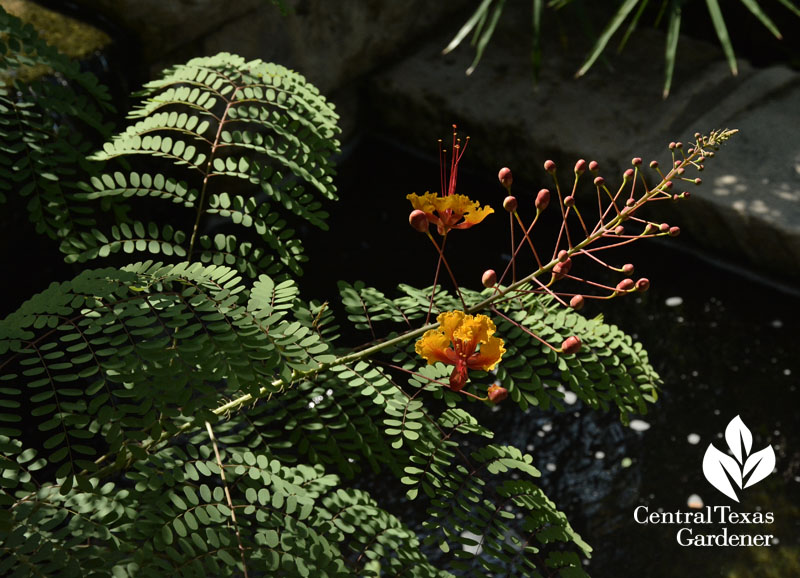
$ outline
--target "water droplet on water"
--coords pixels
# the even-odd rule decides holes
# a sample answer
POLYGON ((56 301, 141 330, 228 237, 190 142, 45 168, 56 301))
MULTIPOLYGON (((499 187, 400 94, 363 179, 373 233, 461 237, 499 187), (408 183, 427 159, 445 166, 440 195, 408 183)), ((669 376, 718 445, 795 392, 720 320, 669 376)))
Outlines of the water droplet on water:
POLYGON ((665 304, 669 307, 675 307, 680 306, 683 302, 683 298, 679 296, 674 296, 670 297, 665 300, 665 304))
POLYGON ((687 500, 687 507, 694 509, 703 509, 704 505, 702 498, 697 494, 691 494, 687 500))
POLYGON ((791 370, 787 368, 783 370, 783 375, 787 376, 791 375, 791 370))
POLYGON ((697 445, 698 444, 700 440, 700 436, 698 434, 694 433, 690 433, 687 437, 687 439, 688 443, 692 445, 697 445))
POLYGON ((599 460, 601 460, 605 458, 605 453, 602 451, 597 451, 594 455, 595 458, 599 460))
POLYGON ((552 472, 556 471, 557 467, 556 464, 552 463, 548 463, 545 467, 548 471, 552 472))
POLYGON ((545 432, 548 432, 552 430, 552 425, 551 423, 547 423, 542 426, 542 430, 545 432))
POLYGON ((651 427, 649 423, 643 420, 635 419, 630 421, 629 427, 635 431, 642 432, 647 430, 651 427))

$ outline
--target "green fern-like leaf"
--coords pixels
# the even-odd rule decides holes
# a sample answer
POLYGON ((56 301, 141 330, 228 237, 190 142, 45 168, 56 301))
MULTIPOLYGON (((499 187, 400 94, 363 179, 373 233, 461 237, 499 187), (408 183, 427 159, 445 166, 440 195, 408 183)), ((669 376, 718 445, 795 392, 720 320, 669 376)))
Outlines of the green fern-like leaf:
MULTIPOLYGON (((68 283, 55 284, 29 301, 0 324, 0 352, 4 357, 2 368, 6 404, 29 403, 32 420, 25 427, 34 427, 45 437, 44 444, 56 476, 83 479, 79 473, 97 471, 95 459, 105 451, 140 454, 142 442, 175 433, 187 421, 217 419, 210 411, 225 393, 275 391, 292 380, 292 372, 312 369, 325 359, 326 345, 319 336, 297 322, 282 319, 294 290, 290 283, 277 285, 263 277, 246 303, 240 279, 231 268, 142 263, 120 270, 87 271, 68 283)), ((2 414, 5 435, 21 436, 16 416, 2 414)))
POLYGON ((138 221, 117 223, 104 242, 100 232, 77 234, 61 245, 69 261, 81 261, 108 256, 120 249, 142 254, 194 259, 217 265, 227 265, 254 279, 264 272, 274 276, 286 268, 298 274, 306 257, 289 221, 298 219, 324 228, 327 215, 322 202, 336 199, 331 157, 338 149, 336 115, 325 99, 299 75, 282 67, 227 54, 196 59, 166 71, 162 79, 147 84, 140 95, 145 101, 128 116, 134 122, 110 140, 92 158, 112 166, 128 164, 143 168, 112 170, 88 181, 82 201, 142 198, 151 202, 168 200, 173 207, 187 210, 170 223, 175 230, 169 240, 152 233, 146 237, 125 235, 124 226, 136 229, 138 221), (241 235, 213 233, 212 229, 244 228, 241 235))
POLYGON ((36 231, 56 240, 66 238, 76 230, 94 226, 93 210, 77 201, 81 191, 79 181, 93 170, 85 158, 91 147, 89 138, 106 137, 109 129, 103 124, 103 113, 111 109, 108 93, 91 74, 80 71, 79 66, 40 39, 32 27, 7 13, 0 7, 0 92, 0 203, 5 203, 10 198, 23 204, 36 231), (19 79, 35 67, 48 71, 48 75, 24 82, 19 79))

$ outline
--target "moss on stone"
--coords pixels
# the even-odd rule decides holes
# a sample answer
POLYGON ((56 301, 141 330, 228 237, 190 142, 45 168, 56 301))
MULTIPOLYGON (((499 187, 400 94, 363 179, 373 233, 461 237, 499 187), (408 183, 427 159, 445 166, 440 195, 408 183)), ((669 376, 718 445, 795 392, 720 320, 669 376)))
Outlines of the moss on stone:
POLYGON ((104 32, 88 24, 38 5, 28 0, 0 0, 0 5, 9 13, 32 25, 43 39, 67 56, 79 59, 84 58, 101 49, 111 42, 110 37, 104 32))

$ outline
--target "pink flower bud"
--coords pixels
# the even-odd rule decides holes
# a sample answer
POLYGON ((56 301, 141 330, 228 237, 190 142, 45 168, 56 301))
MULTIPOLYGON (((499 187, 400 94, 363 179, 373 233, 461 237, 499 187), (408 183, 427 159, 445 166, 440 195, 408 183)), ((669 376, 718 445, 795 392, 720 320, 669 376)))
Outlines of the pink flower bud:
POLYGON ((700 178, 696 178, 695 180, 694 178, 694 182, 697 186, 698 185, 702 184, 702 179, 700 178))
POLYGON ((704 165, 702 164, 700 164, 696 167, 698 171, 702 172, 704 169, 704 165))
POLYGON ((509 191, 513 182, 513 176, 511 171, 508 167, 504 167, 500 169, 498 174, 498 178, 502 186, 509 191))
POLYGON ((636 204, 636 200, 633 198, 628 198, 626 201, 626 205, 627 207, 631 207, 636 204))
POLYGON ((669 144, 669 148, 670 150, 674 150, 676 147, 676 143, 674 142, 670 142, 669 144))
POLYGON ((633 212, 633 210, 631 206, 625 206, 620 212, 620 219, 625 220, 629 219, 633 212))
POLYGON ((590 171, 594 174, 598 174, 597 173, 599 169, 599 164, 598 162, 594 160, 590 162, 588 166, 590 171))
POLYGON ((555 173, 556 169, 556 165, 555 164, 552 160, 546 160, 544 164, 544 170, 547 172, 551 174, 555 173))
POLYGON ((635 285, 633 279, 627 278, 619 282, 616 287, 616 291, 621 292, 626 292, 634 288, 635 285))
POLYGON ((594 185, 599 187, 604 185, 605 181, 603 177, 599 176, 594 179, 594 185))
POLYGON ((507 212, 512 213, 517 210, 518 204, 516 197, 509 195, 504 199, 503 203, 503 207, 507 212))
POLYGON ((495 384, 489 387, 487 394, 489 399, 492 403, 497 404, 501 402, 507 398, 508 394, 507 389, 495 384))
POLYGON ((636 289, 643 292, 648 290, 650 286, 650 281, 646 278, 640 278, 636 283, 636 289))
POLYGON ((638 167, 642 165, 643 160, 639 157, 634 157, 632 160, 632 165, 636 167, 638 167))
POLYGON ((560 250, 557 256, 558 261, 562 263, 566 261, 569 257, 569 255, 568 251, 561 249, 563 250, 560 250))
POLYGON ((580 339, 576 336, 571 336, 566 339, 562 344, 561 349, 563 353, 568 354, 572 354, 576 353, 581 350, 582 343, 580 339))
POLYGON ((671 181, 666 181, 663 186, 663 189, 666 190, 670 190, 673 186, 673 182, 671 181))
POLYGON ((623 178, 625 182, 629 181, 633 178, 634 174, 634 170, 629 168, 629 169, 625 170, 623 174, 623 178))
POLYGON ((614 230, 614 234, 619 235, 620 235, 624 234, 625 230, 624 226, 622 225, 618 225, 614 230))
POLYGON ((573 207, 575 203, 574 197, 570 195, 564 198, 564 205, 567 207, 573 207))
POLYGON ((674 237, 679 235, 680 233, 680 229, 678 226, 674 226, 669 229, 669 235, 674 237))
POLYGON ((577 311, 582 309, 585 303, 585 298, 581 295, 576 295, 571 298, 570 303, 571 308, 577 311))
POLYGON ((676 169, 676 173, 679 175, 683 175, 685 173, 685 169, 684 167, 680 167, 676 169))
POLYGON ((659 230, 662 232, 666 232, 669 231, 670 227, 668 223, 661 223, 659 226, 659 230))
POLYGON ((586 161, 583 159, 581 159, 576 162, 574 169, 575 174, 580 175, 581 175, 585 172, 586 168, 586 161))
POLYGON ((409 224, 415 229, 420 232, 427 232, 429 227, 429 222, 426 215, 423 211, 417 209, 412 211, 409 216, 409 224))
POLYGON ((652 160, 649 165, 651 169, 655 169, 658 168, 659 164, 656 160, 652 160))
POLYGON ((535 202, 535 206, 538 211, 542 211, 546 209, 549 204, 550 200, 550 191, 547 189, 541 189, 538 193, 535 202))
POLYGON ((686 191, 684 191, 680 194, 681 198, 688 198, 691 196, 690 192, 686 191))
POLYGON ((687 154, 691 155, 692 154, 696 151, 695 150, 692 146, 691 148, 687 149, 687 154))
POLYGON ((565 277, 569 272, 571 270, 572 262, 570 258, 568 258, 562 262, 556 263, 552 270, 554 276, 557 281, 565 277))
POLYGON ((494 287, 497 283, 497 277, 496 272, 492 269, 487 269, 483 274, 481 279, 482 283, 486 288, 490 288, 494 287))
POLYGON ((628 263, 624 265, 623 264, 622 271, 624 275, 629 276, 633 274, 634 270, 634 265, 630 263, 628 263))
POLYGON ((683 147, 683 143, 679 141, 675 143, 675 147, 678 149, 682 149, 683 147))
POLYGON ((680 166, 683 161, 679 159, 674 161, 674 167, 676 167, 680 166))

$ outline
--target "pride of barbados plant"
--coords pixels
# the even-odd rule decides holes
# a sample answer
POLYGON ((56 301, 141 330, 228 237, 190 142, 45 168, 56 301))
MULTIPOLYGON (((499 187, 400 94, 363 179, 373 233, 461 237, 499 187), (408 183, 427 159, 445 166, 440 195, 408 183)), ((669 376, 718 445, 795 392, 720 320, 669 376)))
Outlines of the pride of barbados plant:
MULTIPOLYGON (((0 574, 11 576, 439 576, 466 575, 583 576, 582 559, 592 551, 536 484, 535 457, 503 443, 473 415, 481 404, 504 402, 503 411, 561 409, 565 387, 592 408, 617 410, 624 421, 656 399, 658 380, 641 346, 613 326, 574 311, 587 301, 647 290, 647 279, 631 280, 632 267, 609 265, 600 250, 678 231, 640 216, 639 208, 656 200, 686 196, 673 192, 733 131, 715 132, 686 147, 674 144, 670 167, 649 182, 637 158, 617 191, 595 176, 596 202, 577 191, 587 163, 576 164, 572 190, 542 191, 533 199, 511 197, 511 171, 500 171, 512 233, 512 258, 502 276, 488 269, 480 292, 458 283, 444 254, 459 246, 450 236, 476 234, 494 211, 456 192, 456 173, 463 149, 454 135, 453 159, 440 194, 411 195, 411 225, 428 236, 440 258, 432 288, 401 287, 397 298, 360 283, 340 285, 342 309, 304 299, 295 279, 305 258, 292 226, 303 221, 325 227, 323 203, 335 198, 331 157, 338 149, 336 115, 329 103, 299 75, 276 65, 221 54, 174 67, 144 88, 142 103, 129 114, 131 123, 102 146, 68 195, 60 196, 65 212, 89 216, 65 222, 28 204, 32 221, 44 232, 54 231, 70 263, 106 260, 103 268, 84 269, 72 280, 53 283, 0 322, 0 574), (378 476, 385 488, 403 488, 413 517, 397 517, 362 480, 378 476), (561 226, 547 253, 532 231, 545 213, 557 215, 561 226), (582 262, 602 264, 624 278, 614 284, 578 275, 582 262), (338 335, 342 321, 369 332, 368 343, 354 348, 338 335), (521 271, 520 252, 532 251, 534 271, 521 271), (442 264, 454 289, 448 293, 438 281, 442 264)), ((18 99, 18 87, 4 93, 3 127, 21 144, 1 149, 0 166, 9 180, 5 202, 16 203, 27 182, 66 183, 55 155, 46 164, 17 162, 21 155, 46 157, 59 139, 32 140, 18 99)), ((2 38, 7 52, 16 49, 17 28, 2 38)), ((49 194, 35 185, 29 194, 49 194)))

